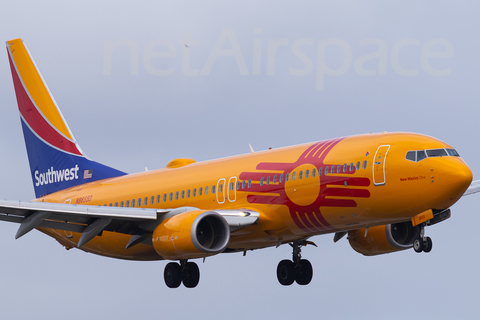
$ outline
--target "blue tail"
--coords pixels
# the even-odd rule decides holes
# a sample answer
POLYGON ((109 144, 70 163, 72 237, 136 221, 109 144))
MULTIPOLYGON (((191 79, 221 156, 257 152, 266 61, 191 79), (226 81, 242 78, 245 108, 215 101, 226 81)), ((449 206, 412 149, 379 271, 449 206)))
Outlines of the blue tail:
POLYGON ((35 64, 22 40, 16 39, 7 42, 7 50, 19 109, 35 192, 36 198, 71 187, 98 180, 124 175, 126 173, 88 159, 81 150, 35 64))

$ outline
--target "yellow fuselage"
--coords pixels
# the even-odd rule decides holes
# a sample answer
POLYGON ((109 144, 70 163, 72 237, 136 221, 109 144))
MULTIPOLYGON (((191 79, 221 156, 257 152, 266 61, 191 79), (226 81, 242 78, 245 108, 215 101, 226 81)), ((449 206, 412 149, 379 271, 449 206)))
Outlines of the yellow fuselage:
MULTIPOLYGON (((171 162, 166 168, 93 182, 64 190, 35 200, 37 201, 108 206, 129 206, 148 208, 164 208, 195 207, 203 210, 228 209, 249 209, 261 213, 258 223, 232 233, 228 250, 239 251, 268 247, 321 234, 350 230, 405 221, 428 209, 442 210, 451 206, 461 197, 472 181, 472 173, 463 160, 456 156, 430 157, 417 162, 406 160, 407 151, 452 148, 448 144, 427 136, 408 133, 383 133, 361 135, 259 152, 198 163, 187 159, 179 159, 171 162)), ((88 252, 121 259, 148 260, 162 259, 151 246, 142 244, 126 249, 130 236, 124 234, 104 231, 102 235, 96 237, 81 248, 88 252)), ((81 235, 59 230, 38 228, 43 232, 55 238, 68 248, 76 246, 81 235)))

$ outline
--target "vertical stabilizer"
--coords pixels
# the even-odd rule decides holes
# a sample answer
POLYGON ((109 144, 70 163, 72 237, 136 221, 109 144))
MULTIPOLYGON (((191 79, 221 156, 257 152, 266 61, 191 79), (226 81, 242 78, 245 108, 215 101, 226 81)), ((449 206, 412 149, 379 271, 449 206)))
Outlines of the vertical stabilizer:
POLYGON ((88 159, 83 153, 75 139, 29 52, 21 39, 16 39, 7 42, 7 49, 20 115, 36 197, 52 193, 70 187, 97 180, 123 175, 123 172, 88 159))

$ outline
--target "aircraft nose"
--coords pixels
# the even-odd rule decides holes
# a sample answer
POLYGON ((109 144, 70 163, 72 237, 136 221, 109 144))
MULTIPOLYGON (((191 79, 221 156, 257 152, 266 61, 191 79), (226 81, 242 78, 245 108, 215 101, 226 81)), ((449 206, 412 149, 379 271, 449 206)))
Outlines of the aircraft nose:
POLYGON ((445 179, 442 179, 443 185, 447 188, 449 193, 451 194, 451 198, 457 198, 461 197, 470 185, 472 181, 473 177, 472 171, 468 166, 462 159, 458 158, 451 158, 448 165, 445 166, 445 179))

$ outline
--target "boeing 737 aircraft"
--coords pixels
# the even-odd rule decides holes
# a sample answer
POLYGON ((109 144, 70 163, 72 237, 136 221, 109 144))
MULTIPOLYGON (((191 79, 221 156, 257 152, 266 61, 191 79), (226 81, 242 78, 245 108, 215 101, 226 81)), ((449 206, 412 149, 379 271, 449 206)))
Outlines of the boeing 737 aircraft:
POLYGON ((346 235, 353 249, 366 256, 389 253, 413 248, 417 252, 430 252, 433 241, 425 235, 425 229, 450 217, 450 207, 464 195, 479 191, 480 185, 472 180, 472 172, 453 147, 435 138, 415 133, 384 133, 359 135, 270 150, 198 163, 191 159, 173 159, 162 169, 133 174, 129 174, 89 159, 81 150, 22 40, 17 38, 6 43, 36 198, 29 202, 0 200, 0 219, 20 224, 16 239, 36 229, 54 238, 67 249, 75 248, 107 257, 132 260, 172 260, 165 265, 164 278, 167 286, 174 289, 182 284, 190 288, 197 286, 200 276, 198 265, 191 260, 229 252, 241 252, 289 244, 293 249, 293 258, 280 261, 277 268, 277 279, 282 285, 309 284, 313 275, 312 264, 301 256, 301 247, 312 244, 311 237, 330 233, 336 242, 346 235))

